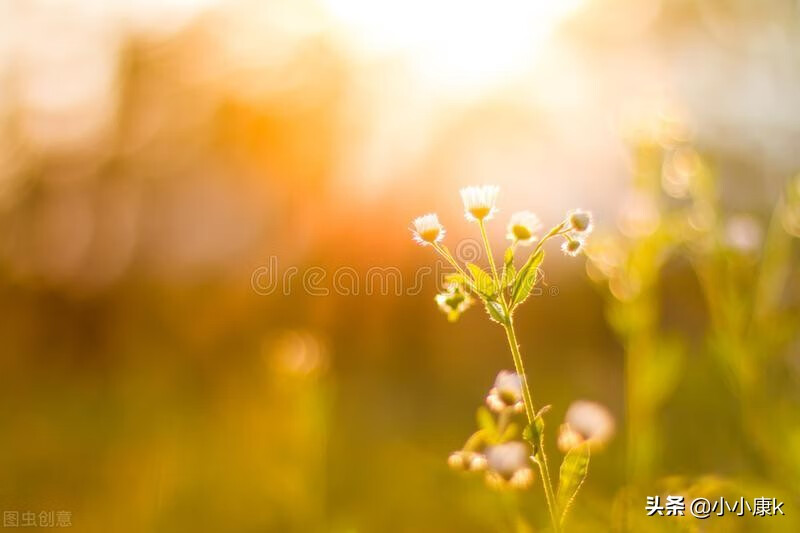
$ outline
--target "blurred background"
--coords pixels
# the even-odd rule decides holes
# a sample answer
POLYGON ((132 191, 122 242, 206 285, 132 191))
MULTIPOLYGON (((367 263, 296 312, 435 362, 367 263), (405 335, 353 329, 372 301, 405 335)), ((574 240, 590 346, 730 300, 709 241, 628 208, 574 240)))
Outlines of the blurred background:
POLYGON ((574 512, 572 528, 591 531, 797 531, 800 500, 800 282, 796 269, 800 228, 800 99, 800 3, 793 0, 502 0, 498 2, 322 0, 0 0, 0 508, 7 512, 69 510, 74 531, 255 531, 406 532, 541 530, 548 521, 540 486, 521 493, 498 492, 448 469, 446 459, 474 429, 474 414, 499 370, 513 367, 502 332, 479 308, 450 325, 433 303, 442 268, 433 254, 410 241, 410 219, 435 210, 449 231, 447 243, 460 257, 486 264, 460 206, 459 187, 484 183, 500 184, 499 215, 488 229, 499 251, 509 213, 528 208, 553 225, 572 207, 591 209, 598 225, 586 258, 571 259, 549 246, 543 290, 517 314, 517 328, 537 402, 554 405, 547 419, 550 441, 570 402, 579 398, 605 403, 618 421, 617 437, 594 462, 574 512), (784 499, 786 517, 705 520, 644 517, 645 496, 668 493, 784 499))

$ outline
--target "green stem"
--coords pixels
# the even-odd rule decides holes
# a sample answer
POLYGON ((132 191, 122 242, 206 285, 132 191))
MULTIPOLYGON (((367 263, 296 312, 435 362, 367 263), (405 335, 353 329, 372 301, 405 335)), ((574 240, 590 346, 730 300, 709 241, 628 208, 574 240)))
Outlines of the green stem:
MULTIPOLYGON (((567 233, 571 230, 566 226, 566 222, 561 222, 550 230, 536 245, 523 266, 520 269, 521 272, 525 267, 527 265, 534 260, 543 247, 546 241, 553 237, 567 233)), ((511 315, 518 304, 508 306, 508 314, 511 315)))
MULTIPOLYGON (((514 362, 516 371, 520 378, 523 394, 525 409, 528 421, 532 427, 535 423, 535 412, 522 358, 516 338, 512 319, 509 316, 508 323, 504 326, 514 362)), ((540 435, 538 445, 538 458, 536 462, 539 467, 551 521, 553 528, 556 533, 560 532, 560 522, 557 518, 557 513, 554 492, 550 475, 547 459, 544 448, 543 438, 540 435)))
POLYGON ((545 242, 551 238, 558 235, 566 233, 569 231, 569 228, 565 228, 566 222, 562 222, 555 226, 538 242, 536 246, 532 252, 530 257, 533 258, 542 248, 545 242))
POLYGON ((485 226, 483 219, 479 219, 478 222, 480 230, 484 245, 495 283, 500 288, 500 282, 491 248, 486 231, 485 226))
POLYGON ((436 243, 433 244, 434 249, 447 261, 452 265, 465 280, 471 290, 477 292, 475 287, 471 280, 471 278, 460 266, 452 256, 447 249, 443 247, 436 243))

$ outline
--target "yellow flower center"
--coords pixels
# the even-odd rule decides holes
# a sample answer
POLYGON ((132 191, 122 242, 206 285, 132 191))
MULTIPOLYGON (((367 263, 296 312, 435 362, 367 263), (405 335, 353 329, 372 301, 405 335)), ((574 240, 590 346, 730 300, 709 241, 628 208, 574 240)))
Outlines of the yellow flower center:
POLYGON ((478 206, 470 208, 470 213, 475 219, 481 220, 488 216, 491 211, 489 207, 485 206, 478 206))
POLYGON ((514 225, 512 228, 512 232, 516 240, 523 241, 529 240, 532 236, 531 232, 526 226, 520 225, 514 225))
POLYGON ((427 229, 420 232, 419 231, 420 239, 421 237, 424 241, 432 243, 436 241, 440 233, 440 228, 436 228, 427 229))

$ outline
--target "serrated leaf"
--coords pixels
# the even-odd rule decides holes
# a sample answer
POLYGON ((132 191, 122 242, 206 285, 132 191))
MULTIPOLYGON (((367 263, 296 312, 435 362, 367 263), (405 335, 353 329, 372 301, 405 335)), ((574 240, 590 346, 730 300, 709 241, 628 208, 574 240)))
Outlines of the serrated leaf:
POLYGON ((534 454, 538 453, 538 449, 543 439, 543 437, 545 426, 543 417, 537 415, 534 419, 534 423, 527 425, 523 432, 523 438, 529 442, 533 446, 534 454))
POLYGON ((508 320, 505 312, 501 304, 496 301, 490 300, 484 300, 485 307, 489 315, 490 319, 501 324, 507 324, 508 320))
POLYGON ((573 501, 587 476, 590 457, 590 451, 588 443, 584 442, 568 451, 560 467, 559 480, 559 485, 557 495, 557 503, 561 516, 561 523, 563 524, 573 501))
POLYGON ((480 429, 484 431, 488 438, 493 441, 497 439, 498 431, 494 418, 489 410, 484 406, 477 409, 476 418, 477 424, 480 429))
POLYGON ((513 247, 508 247, 510 248, 507 248, 504 254, 504 265, 507 266, 512 264, 513 263, 514 255, 514 251, 513 247))
POLYGON ((535 436, 532 431, 531 428, 530 424, 527 424, 523 430, 522 435, 523 439, 529 442, 529 443, 533 443, 535 438, 535 436))
POLYGON ((513 263, 514 257, 514 247, 510 247, 505 250, 504 256, 503 269, 500 277, 501 283, 501 289, 510 286, 513 282, 516 274, 516 270, 513 263))
POLYGON ((511 306, 513 307, 522 303, 527 299, 536 283, 538 274, 538 269, 543 260, 544 254, 543 250, 539 250, 535 255, 530 257, 523 267, 520 270, 516 277, 512 291, 511 306))
POLYGON ((497 289, 491 275, 490 275, 478 266, 473 263, 467 263, 467 267, 473 277, 476 289, 480 293, 487 298, 491 298, 495 296, 497 292, 497 289))
POLYGON ((511 286, 514 282, 516 275, 516 270, 513 264, 509 264, 504 266, 502 276, 502 286, 503 288, 511 286))

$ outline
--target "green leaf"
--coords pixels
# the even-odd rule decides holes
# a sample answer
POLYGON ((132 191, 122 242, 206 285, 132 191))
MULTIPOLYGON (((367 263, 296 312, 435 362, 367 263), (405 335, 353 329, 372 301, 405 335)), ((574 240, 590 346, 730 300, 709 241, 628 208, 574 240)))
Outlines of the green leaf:
POLYGON ((496 441, 498 434, 498 430, 494 418, 489 410, 484 405, 477 410, 476 419, 478 427, 486 433, 490 440, 496 441))
POLYGON ((516 270, 513 263, 514 257, 514 247, 508 247, 504 254, 504 260, 502 273, 500 277, 501 283, 501 289, 510 286, 513 282, 516 274, 516 270))
POLYGON ((497 293, 497 289, 491 275, 490 275, 478 266, 472 263, 467 263, 467 267, 473 277, 477 291, 487 298, 493 298, 497 293))
POLYGON ((510 287, 514 282, 516 275, 516 270, 513 264, 509 264, 504 266, 501 278, 501 282, 502 288, 510 287))
POLYGON ((523 438, 529 442, 532 446, 534 451, 534 455, 537 455, 541 443, 543 439, 544 430, 545 426, 543 417, 537 414, 534 419, 534 424, 528 424, 523 432, 523 438))
POLYGON ((513 262, 514 256, 514 252, 513 247, 508 247, 510 248, 507 248, 504 254, 504 264, 506 267, 512 264, 513 262))
POLYGON ((487 312, 489 315, 490 319, 501 324, 507 324, 508 320, 507 316, 501 304, 496 301, 490 300, 486 300, 484 301, 487 312))
POLYGON ((530 443, 534 443, 535 441, 535 436, 532 430, 531 431, 531 427, 528 423, 523 430, 522 435, 523 439, 524 439, 530 443))
POLYGON ((543 250, 539 250, 535 255, 530 257, 523 267, 520 270, 516 277, 512 291, 511 306, 513 307, 522 303, 527 299, 536 283, 538 276, 538 269, 543 260, 544 254, 543 250))
POLYGON ((579 490, 587 477, 590 457, 590 451, 588 443, 584 442, 568 451, 560 467, 559 480, 559 484, 557 496, 557 504, 561 514, 561 523, 563 524, 573 501, 579 490))

